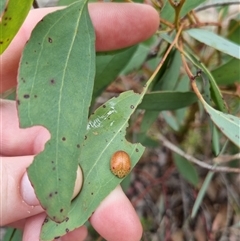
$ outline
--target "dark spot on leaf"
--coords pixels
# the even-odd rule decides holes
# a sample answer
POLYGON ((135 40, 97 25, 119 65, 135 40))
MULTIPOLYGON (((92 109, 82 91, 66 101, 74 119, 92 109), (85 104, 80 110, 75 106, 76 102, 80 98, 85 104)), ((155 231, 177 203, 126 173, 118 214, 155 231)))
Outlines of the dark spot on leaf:
POLYGON ((59 194, 57 193, 59 192, 55 191, 55 195, 59 194))
POLYGON ((31 96, 29 94, 25 94, 23 97, 26 99, 27 99, 31 96))
POLYGON ((49 195, 50 199, 53 195, 51 192, 49 195))
POLYGON ((69 229, 67 227, 65 231, 66 231, 67 234, 69 231, 69 229))
POLYGON ((66 138, 64 137, 62 137, 62 141, 66 141, 66 138))
POLYGON ((60 181, 61 181, 61 178, 57 179, 60 181))
POLYGON ((12 17, 9 17, 9 20, 12 20, 12 17))
POLYGON ((49 37, 48 40, 49 43, 52 43, 52 38, 49 37))
POLYGON ((103 105, 103 108, 106 108, 106 105, 103 105))
POLYGON ((34 98, 37 98, 37 95, 34 95, 34 98))
POLYGON ((136 152, 140 152, 139 151, 136 147, 136 152))
POLYGON ((90 184, 90 182, 87 183, 90 184))
POLYGON ((0 41, 0 44, 3 44, 3 41, 0 41))
POLYGON ((68 216, 65 220, 67 223, 69 221, 69 217, 68 216))
POLYGON ((54 221, 56 218, 54 215, 53 217, 54 221))
POLYGON ((61 237, 59 236, 55 237, 53 238, 55 239, 59 239, 61 237))
POLYGON ((133 109, 134 109, 134 105, 131 105, 130 108, 133 109))
POLYGON ((20 105, 20 100, 17 100, 17 104, 20 105))
POLYGON ((28 64, 28 62, 24 62, 27 64, 28 64))
POLYGON ((54 161, 51 161, 52 164, 54 164, 54 161))
POLYGON ((80 148, 80 144, 77 144, 77 148, 80 148))
POLYGON ((61 214, 63 211, 63 209, 60 209, 61 214))
POLYGON ((53 167, 52 170, 55 171, 56 169, 56 167, 53 167))
POLYGON ((8 18, 9 17, 5 17, 4 20, 7 20, 8 18))
POLYGON ((87 138, 87 136, 85 134, 84 140, 88 139, 87 138))
POLYGON ((55 80, 53 79, 51 79, 50 82, 52 85, 55 84, 55 80))
POLYGON ((91 192, 91 195, 93 195, 93 192, 91 192))
POLYGON ((7 23, 4 23, 4 26, 7 26, 7 23))

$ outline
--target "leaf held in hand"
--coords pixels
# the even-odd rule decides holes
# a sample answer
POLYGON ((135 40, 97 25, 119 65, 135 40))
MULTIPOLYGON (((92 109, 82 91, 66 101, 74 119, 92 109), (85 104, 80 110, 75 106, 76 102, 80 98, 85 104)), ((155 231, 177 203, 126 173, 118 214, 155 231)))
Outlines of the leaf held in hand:
POLYGON ((20 124, 23 128, 39 125, 46 127, 49 131, 51 135, 51 139, 46 143, 44 151, 36 156, 33 163, 28 169, 28 174, 37 196, 42 206, 53 220, 57 222, 63 221, 66 217, 69 211, 76 177, 76 173, 80 151, 80 146, 83 140, 88 120, 88 110, 90 105, 94 79, 95 69, 95 43, 94 30, 89 15, 86 1, 79 1, 64 9, 47 15, 37 26, 33 31, 31 38, 27 44, 22 57, 18 79, 18 105, 20 124))

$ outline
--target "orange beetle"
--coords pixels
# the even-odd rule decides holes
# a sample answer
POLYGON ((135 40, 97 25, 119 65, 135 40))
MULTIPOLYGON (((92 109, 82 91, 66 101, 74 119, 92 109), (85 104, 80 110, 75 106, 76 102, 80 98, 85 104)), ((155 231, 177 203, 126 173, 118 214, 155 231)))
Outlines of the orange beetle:
POLYGON ((122 178, 124 177, 130 172, 131 168, 131 163, 129 155, 126 152, 122 151, 116 151, 111 158, 110 165, 111 170, 113 174, 117 176, 118 178, 122 178))

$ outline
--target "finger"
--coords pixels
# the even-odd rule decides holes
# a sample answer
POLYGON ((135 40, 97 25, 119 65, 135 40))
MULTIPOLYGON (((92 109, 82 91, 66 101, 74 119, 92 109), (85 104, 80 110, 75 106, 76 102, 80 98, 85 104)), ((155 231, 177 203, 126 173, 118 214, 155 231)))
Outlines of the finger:
POLYGON ((27 219, 25 224, 22 241, 39 241, 40 239, 40 234, 41 228, 45 218, 46 218, 46 214, 44 213, 40 213, 42 214, 39 214, 27 219))
MULTIPOLYGON (((24 156, 20 157, 1 157, 0 161, 1 169, 1 177, 0 188, 1 192, 0 201, 1 212, 0 219, 0 224, 1 226, 9 224, 18 221, 37 214, 44 211, 39 204, 39 202, 35 195, 34 190, 29 180, 26 172, 26 168, 31 164, 33 160, 33 156, 24 156)), ((82 173, 78 167, 77 174, 77 178, 75 184, 74 197, 78 194, 81 188, 83 180, 82 173)))
MULTIPOLYGON (((0 188, 1 192, 0 201, 1 212, 0 221, 0 226, 6 225, 36 214, 43 212, 43 210, 40 205, 31 205, 26 203, 21 195, 21 181, 22 177, 25 172, 27 167, 32 163, 33 157, 31 156, 26 156, 22 157, 1 157, 0 161, 1 167, 1 173, 0 188)), ((30 197, 30 198, 34 198, 30 195, 35 192, 28 187, 26 182, 26 190, 30 197)))
POLYGON ((16 105, 15 101, 0 100, 0 114, 1 118, 0 127, 0 136, 1 134, 0 143, 0 155, 5 156, 14 156, 33 155, 38 153, 44 149, 44 145, 46 141, 50 138, 49 132, 44 128, 40 126, 33 127, 25 129, 19 129, 19 121, 17 113, 16 105))
MULTIPOLYGON (((119 3, 94 3, 89 5, 90 14, 96 33, 96 47, 97 51, 102 51, 118 49, 133 45, 148 38, 157 30, 159 23, 159 17, 157 12, 150 6, 141 4, 119 3)), ((1 69, 2 87, 0 84, 0 93, 5 91, 16 85, 17 68, 22 50, 32 30, 38 21, 42 19, 47 13, 57 10, 57 8, 50 8, 46 9, 40 9, 31 11, 19 32, 8 48, 1 57, 1 69)))
POLYGON ((142 227, 138 217, 130 202, 122 191, 121 187, 117 187, 99 206, 89 220, 97 232, 105 239, 109 241, 140 241, 142 234, 142 227))
POLYGON ((61 241, 82 241, 86 239, 87 235, 88 232, 86 227, 84 226, 82 226, 78 228, 61 237, 61 241))

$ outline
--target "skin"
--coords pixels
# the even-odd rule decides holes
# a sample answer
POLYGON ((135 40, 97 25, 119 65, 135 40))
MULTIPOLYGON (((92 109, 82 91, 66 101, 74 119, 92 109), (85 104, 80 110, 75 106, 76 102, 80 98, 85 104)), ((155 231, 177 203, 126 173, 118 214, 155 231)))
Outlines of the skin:
MULTIPOLYGON (((30 165, 33 160, 34 155, 43 150, 45 142, 49 139, 49 134, 47 130, 39 126, 26 129, 20 129, 19 126, 16 105, 15 101, 10 101, 0 100, 0 161, 1 169, 0 188, 1 192, 0 197, 0 226, 9 225, 23 229, 23 241, 38 241, 42 223, 46 215, 32 191, 33 198, 29 201, 23 191, 26 185, 26 179, 29 183, 26 173, 26 168, 30 165)), ((102 51, 113 50, 133 45, 150 37, 157 30, 159 23, 159 18, 158 14, 154 9, 147 5, 134 4, 104 3, 95 3, 89 5, 90 14, 96 33, 96 47, 97 51, 102 51)), ((123 240, 128 241, 136 241, 140 240, 142 233, 142 227, 135 211, 120 187, 117 187, 100 205, 91 217, 90 222, 100 235, 107 240, 111 240, 118 241, 123 240)), ((57 10, 56 8, 43 9, 33 10, 32 9, 22 27, 8 48, 1 57, 0 65, 0 93, 1 93, 17 85, 17 71, 20 58, 23 48, 30 35, 32 30, 39 20, 48 13, 57 10)), ((85 240, 87 233, 86 227, 81 227, 63 236, 60 240, 64 241, 79 240, 85 240)))

